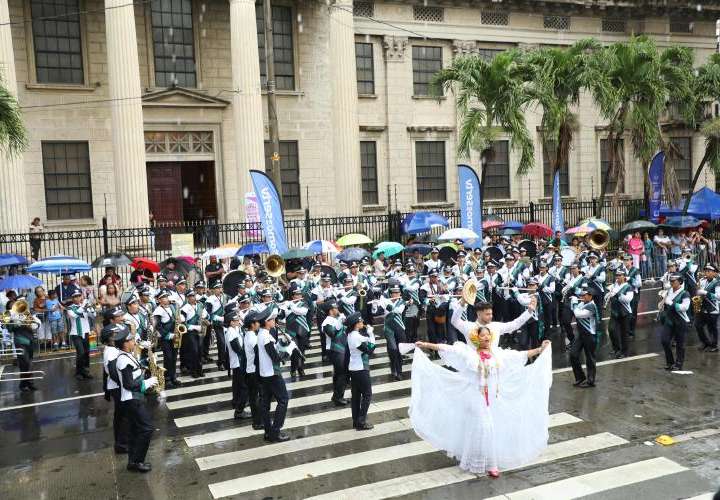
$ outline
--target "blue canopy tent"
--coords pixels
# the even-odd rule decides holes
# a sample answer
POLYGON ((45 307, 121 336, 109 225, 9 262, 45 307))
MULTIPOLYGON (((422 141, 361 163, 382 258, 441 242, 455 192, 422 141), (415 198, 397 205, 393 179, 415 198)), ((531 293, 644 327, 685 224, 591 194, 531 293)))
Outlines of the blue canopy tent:
MULTIPOLYGON (((687 215, 695 217, 699 219, 714 220, 720 219, 720 195, 706 187, 695 192, 692 196, 688 210, 687 215)), ((683 199, 678 207, 670 207, 664 203, 660 207, 660 215, 666 217, 682 215, 684 201, 683 199)), ((645 215, 643 210, 640 215, 645 215)))

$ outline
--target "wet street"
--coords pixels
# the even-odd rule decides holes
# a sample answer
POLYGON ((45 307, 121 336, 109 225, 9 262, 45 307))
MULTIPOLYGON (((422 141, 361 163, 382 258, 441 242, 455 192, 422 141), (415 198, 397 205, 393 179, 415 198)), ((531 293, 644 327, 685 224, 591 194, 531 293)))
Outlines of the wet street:
MULTIPOLYGON (((287 380, 291 396, 285 431, 293 438, 285 443, 267 444, 245 419, 236 423, 232 418, 229 377, 206 364, 207 376, 197 382, 186 377, 184 386, 166 391, 166 400, 150 400, 156 427, 148 456, 154 471, 144 475, 126 472, 126 455, 115 455, 112 446, 112 405, 103 399, 100 355, 92 357, 93 381, 75 381, 72 354, 58 353, 34 363, 45 375, 36 393, 20 395, 15 383, 0 384, 0 499, 124 499, 293 498, 363 499, 395 497, 419 499, 529 498, 658 499, 705 498, 720 487, 720 438, 718 378, 720 355, 698 352, 695 332, 690 337, 685 368, 691 374, 672 374, 663 370, 664 359, 655 328, 655 312, 649 311, 641 316, 629 359, 608 360, 609 343, 606 337, 599 358, 596 389, 576 389, 558 333, 553 332, 554 377, 550 405, 550 446, 537 462, 515 471, 505 471, 497 481, 464 473, 453 462, 418 439, 406 420, 410 393, 410 379, 399 381, 391 380, 383 340, 371 364, 373 398, 369 418, 375 429, 361 433, 352 429, 349 408, 336 408, 330 403, 331 365, 321 363, 316 335, 308 354, 307 375, 298 381, 287 380), (665 447, 652 442, 660 434, 672 435, 677 444, 665 447)), ((656 291, 645 294, 643 311, 655 309, 656 291)))

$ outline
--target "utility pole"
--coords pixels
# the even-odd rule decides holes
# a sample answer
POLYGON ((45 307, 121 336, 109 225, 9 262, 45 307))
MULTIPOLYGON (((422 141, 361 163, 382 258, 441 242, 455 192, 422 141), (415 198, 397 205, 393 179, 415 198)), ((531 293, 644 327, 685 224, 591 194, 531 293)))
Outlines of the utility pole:
POLYGON ((269 133, 272 148, 270 177, 271 177, 282 197, 282 189, 280 164, 278 124, 276 100, 276 87, 274 61, 273 28, 271 0, 263 0, 264 18, 265 52, 267 87, 267 98, 269 133))

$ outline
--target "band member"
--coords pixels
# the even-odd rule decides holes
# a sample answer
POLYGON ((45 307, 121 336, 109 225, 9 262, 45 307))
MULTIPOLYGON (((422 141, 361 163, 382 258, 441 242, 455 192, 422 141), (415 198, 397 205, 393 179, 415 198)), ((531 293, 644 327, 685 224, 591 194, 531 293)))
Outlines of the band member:
POLYGON ((445 326, 448 314, 449 298, 446 287, 439 281, 439 275, 438 270, 434 269, 429 272, 429 281, 420 287, 420 299, 426 306, 427 334, 430 342, 435 343, 445 343, 446 339, 445 326))
POLYGON ((566 276, 569 272, 569 268, 563 265, 561 256, 556 254, 553 258, 553 266, 547 271, 553 278, 555 282, 555 290, 553 298, 555 305, 555 315, 552 319, 552 326, 555 327, 560 325, 560 319, 562 304, 562 290, 566 276))
POLYGON ((583 273, 585 276, 585 283, 587 284, 593 295, 593 299, 600 315, 602 317, 604 301, 604 287, 606 276, 605 267, 599 263, 599 255, 593 251, 588 254, 588 265, 583 269, 583 273))
POLYGON ((695 295, 702 297, 702 305, 701 312, 695 314, 695 327, 702 345, 699 349, 708 352, 718 352, 718 318, 720 311, 720 281, 717 268, 711 264, 707 264, 704 268, 705 277, 701 279, 695 295))
POLYGON ((323 324, 327 314, 325 304, 331 301, 334 301, 335 295, 335 290, 332 284, 331 276, 328 274, 321 274, 320 285, 313 290, 313 296, 317 304, 316 311, 316 322, 319 328, 321 351, 321 358, 323 362, 328 361, 330 356, 322 329, 321 325, 323 324))
POLYGON ((291 376, 295 377, 297 372, 300 376, 305 376, 304 367, 304 353, 309 344, 310 326, 307 320, 308 306, 302 295, 302 290, 298 288, 295 282, 290 288, 291 299, 287 304, 286 308, 287 318, 287 332, 297 345, 298 347, 297 351, 293 351, 291 358, 291 376))
MULTIPOLYGON (((501 288, 503 281, 503 277, 498 271, 498 263, 492 259, 486 260, 487 277, 487 281, 489 285, 491 300, 487 301, 492 305, 493 315, 499 321, 504 321, 504 314, 506 309, 504 296, 504 292, 501 288)), ((468 317, 471 321, 477 311, 476 308, 474 313, 468 317)))
POLYGON ((681 258, 677 259, 678 271, 683 279, 683 284, 684 288, 691 296, 695 295, 697 284, 697 280, 696 273, 699 266, 693 262, 691 253, 686 251, 681 258))
POLYGON ((289 401, 286 386, 281 373, 281 357, 277 347, 275 338, 271 335, 270 330, 275 328, 275 318, 276 312, 267 307, 262 313, 258 314, 257 318, 260 324, 258 336, 258 363, 262 393, 262 412, 264 431, 264 440, 272 442, 283 442, 289 440, 289 436, 281 431, 285 418, 289 401), (272 397, 277 401, 273 419, 270 415, 270 407, 272 397))
POLYGON ((167 291, 161 291, 157 296, 158 305, 153 312, 153 316, 159 336, 159 341, 163 354, 163 365, 165 369, 165 387, 169 388, 181 385, 176 375, 177 355, 177 350, 174 346, 174 341, 176 325, 176 311, 175 306, 170 304, 169 295, 167 291))
POLYGON ((632 318, 632 303, 635 293, 633 288, 630 284, 626 282, 626 271, 622 268, 618 268, 615 273, 616 281, 608 292, 610 311, 610 321, 609 330, 615 356, 618 360, 628 356, 628 343, 632 318))
POLYGON ((353 277, 346 275, 343 281, 343 290, 339 292, 337 296, 342 313, 347 317, 356 311, 356 304, 358 297, 358 292, 353 287, 353 277))
MULTIPOLYGON (((19 351, 16 357, 18 366, 20 382, 19 385, 20 392, 28 392, 38 390, 31 378, 33 352, 33 339, 34 333, 40 326, 40 320, 33 316, 29 316, 30 321, 26 321, 28 317, 10 309, 10 322, 7 326, 8 330, 12 333, 15 347, 19 351)), ((76 360, 76 377, 78 366, 76 360)), ((88 373, 86 377, 80 378, 91 378, 88 373)), ((80 373, 87 373, 88 372, 84 371, 80 373)))
POLYGON ((377 314, 379 312, 384 313, 384 322, 383 333, 387 342, 387 351, 390 362, 391 375, 397 380, 402 380, 402 357, 399 351, 398 344, 406 342, 405 331, 405 326, 402 317, 406 305, 404 300, 400 296, 401 292, 399 286, 393 285, 389 289, 390 298, 379 298, 374 304, 373 312, 377 314))
POLYGON ((174 288, 169 290, 169 297, 170 303, 174 305, 178 309, 184 305, 185 301, 185 296, 187 289, 187 282, 183 277, 174 284, 174 288))
POLYGON ((690 320, 688 314, 691 300, 688 292, 684 289, 682 277, 678 274, 670 276, 671 287, 664 299, 663 306, 660 316, 661 330, 661 341, 666 357, 666 370, 682 370, 685 353, 685 343, 690 320), (671 349, 673 340, 676 346, 676 356, 674 357, 671 349))
POLYGON ((134 295, 126 299, 125 306, 127 310, 123 317, 123 322, 127 324, 131 330, 137 335, 139 340, 144 341, 148 340, 149 326, 149 319, 147 315, 143 313, 140 304, 139 299, 134 295))
POLYGON ((125 325, 110 325, 114 332, 115 347, 120 350, 116 363, 120 392, 121 407, 128 420, 128 459, 127 470, 145 473, 151 471, 151 464, 145 461, 154 426, 145 405, 145 391, 157 385, 158 381, 155 377, 144 378, 145 370, 133 354, 135 350, 135 337, 125 325))
POLYGON ((548 273, 548 265, 544 262, 539 262, 539 273, 536 279, 538 283, 539 296, 542 307, 542 317, 545 328, 550 328, 554 321, 555 315, 556 303, 554 299, 556 285, 553 276, 548 273))
POLYGON ((244 335, 243 340, 245 352, 246 366, 245 382, 247 389, 248 403, 250 407, 252 422, 252 429, 257 430, 264 429, 261 407, 260 396, 260 382, 258 370, 258 331, 260 327, 259 316, 255 311, 249 310, 245 317, 243 324, 244 335))
POLYGON ((429 275, 433 271, 437 271, 439 272, 443 264, 439 259, 439 250, 433 246, 430 253, 430 259, 426 260, 424 263, 423 275, 429 275))
POLYGON ((541 343, 544 337, 543 308, 542 300, 538 300, 538 291, 537 293, 538 283, 536 278, 532 277, 527 282, 527 293, 517 293, 516 289, 512 290, 513 296, 522 307, 528 307, 534 298, 536 305, 536 309, 531 312, 531 316, 522 328, 519 342, 520 350, 526 350, 538 347, 541 343))
POLYGON ((90 318, 95 316, 94 309, 86 307, 83 303, 83 298, 81 290, 75 290, 71 296, 72 304, 66 309, 70 325, 70 338, 75 348, 76 354, 76 362, 75 375, 77 380, 89 379, 93 378, 89 371, 89 346, 90 318))
POLYGON ((146 286, 141 290, 139 291, 140 303, 141 310, 140 313, 144 315, 146 318, 149 333, 152 328, 152 324, 150 320, 153 312, 156 306, 152 298, 153 292, 151 288, 146 286))
MULTIPOLYGON (((223 316, 224 312, 224 307, 226 302, 222 287, 222 282, 217 281, 212 284, 211 294, 208 298, 205 306, 211 322, 217 345, 218 353, 218 358, 216 364, 219 370, 223 370, 227 356, 224 335, 224 320, 223 316)), ((209 352, 211 341, 211 336, 207 334, 203 340, 203 354, 205 362, 209 362, 209 352)))
POLYGON ((120 382, 116 364, 117 359, 120 354, 120 350, 115 347, 114 340, 115 332, 120 331, 113 323, 103 328, 101 332, 101 341, 104 346, 103 351, 103 387, 106 401, 113 401, 114 405, 113 422, 114 444, 114 452, 120 454, 128 453, 128 426, 127 415, 124 414, 124 408, 121 403, 120 382))
POLYGON ((234 409, 234 419, 249 418, 251 414, 244 411, 248 398, 248 393, 245 379, 245 375, 247 366, 244 345, 244 336, 241 331, 239 315, 235 312, 230 312, 225 314, 224 318, 229 324, 225 332, 225 340, 227 344, 229 367, 232 373, 232 405, 234 409))
POLYGON ((186 345, 185 358, 186 365, 190 373, 193 378, 199 378, 203 376, 202 362, 201 357, 201 341, 200 337, 203 329, 203 321, 207 321, 207 312, 201 303, 197 302, 197 293, 193 290, 189 290, 186 294, 186 301, 180 310, 185 324, 187 328, 187 332, 184 336, 182 343, 186 345))
POLYGON ((401 283, 403 291, 403 295, 406 305, 403 315, 403 320, 405 327, 405 331, 408 342, 415 342, 417 339, 417 332, 419 325, 421 309, 420 295, 419 292, 422 282, 418 276, 414 265, 410 264, 406 268, 406 275, 401 283))
POLYGON ((595 386, 596 366, 596 352, 599 342, 599 323, 600 319, 599 312, 594 302, 592 292, 586 284, 580 290, 580 302, 576 296, 572 296, 570 300, 572 307, 573 314, 577 319, 578 336, 572 343, 570 347, 569 356, 575 379, 573 386, 587 388, 595 386), (580 354, 584 352, 587 369, 587 374, 583 371, 580 360, 580 354))
POLYGON ((357 431, 369 430, 374 427, 367 422, 367 416, 372 396, 372 391, 369 370, 369 357, 376 347, 372 326, 366 327, 359 313, 354 313, 347 318, 346 323, 348 334, 347 342, 350 356, 349 363, 349 369, 351 381, 351 407, 353 426, 357 431))
POLYGON ((632 288, 634 293, 633 300, 631 305, 632 313, 629 326, 629 333, 630 337, 634 337, 635 327, 637 320, 637 311, 640 295, 640 290, 642 286, 642 279, 639 268, 633 266, 632 255, 626 255, 623 259, 624 268, 626 272, 626 278, 627 282, 632 288))
POLYGON ((325 339, 327 349, 330 353, 330 357, 333 364, 333 394, 331 401, 337 406, 345 406, 349 402, 343 397, 349 381, 349 351, 347 345, 347 334, 342 321, 337 302, 330 301, 323 304, 328 314, 321 325, 321 331, 325 339))
MULTIPOLYGON (((498 271, 503 278, 503 282, 502 287, 504 287, 503 294, 505 307, 503 313, 503 319, 515 318, 520 314, 523 308, 517 300, 517 296, 511 292, 511 288, 515 287, 520 288, 524 288, 527 281, 530 277, 530 272, 524 263, 517 261, 514 254, 508 253, 505 258, 505 264, 503 268, 498 271)), ((513 248, 513 253, 517 250, 513 248)))

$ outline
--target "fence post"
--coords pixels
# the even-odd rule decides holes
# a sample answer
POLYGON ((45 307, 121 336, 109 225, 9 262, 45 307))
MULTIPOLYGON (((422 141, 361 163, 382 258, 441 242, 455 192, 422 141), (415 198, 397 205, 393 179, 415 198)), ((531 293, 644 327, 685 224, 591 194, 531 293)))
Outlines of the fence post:
POLYGON ((102 222, 102 227, 103 249, 104 249, 103 253, 106 254, 109 252, 108 233, 107 218, 103 215, 102 222))
POLYGON ((395 215, 395 231, 393 241, 395 241, 400 242, 402 237, 401 224, 401 215, 399 210, 396 210, 395 215))
POLYGON ((306 207, 305 212, 305 242, 307 242, 311 241, 310 219, 310 215, 309 208, 306 207))
POLYGON ((590 216, 594 217, 597 212, 597 201, 594 197, 592 200, 592 215, 590 216))
POLYGON ((530 218, 529 222, 531 222, 535 221, 535 205, 533 201, 530 201, 529 204, 529 208, 530 218))

